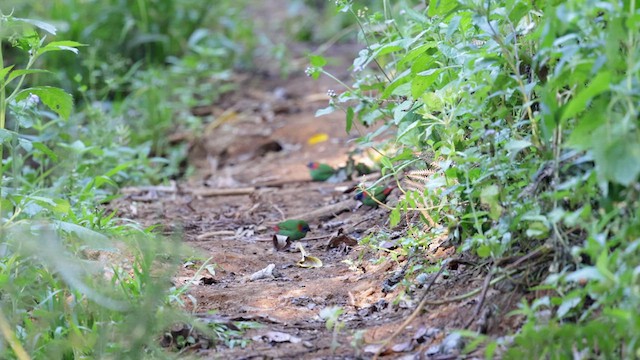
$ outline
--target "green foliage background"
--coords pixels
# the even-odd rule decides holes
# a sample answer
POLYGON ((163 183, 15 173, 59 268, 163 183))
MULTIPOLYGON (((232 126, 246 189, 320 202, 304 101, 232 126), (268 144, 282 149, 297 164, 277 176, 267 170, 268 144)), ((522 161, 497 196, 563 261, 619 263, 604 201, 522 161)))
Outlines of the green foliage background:
MULTIPOLYGON (((173 240, 156 235, 153 228, 144 229, 105 210, 99 205, 117 195, 118 188, 128 184, 163 183, 188 171, 184 166, 187 146, 168 143, 169 133, 200 130, 203 120, 190 114, 192 106, 211 103, 234 86, 227 81, 234 67, 248 66, 255 43, 252 29, 242 16, 244 1, 216 1, 214 5, 195 1, 13 1, 0 3, 0 159, 0 323, 0 357, 25 359, 122 358, 169 358, 174 355, 160 348, 160 338, 176 323, 188 323, 217 344, 241 345, 240 332, 214 322, 203 326, 182 309, 195 300, 186 294, 187 287, 171 286, 170 277, 186 260, 200 272, 212 266, 173 240), (112 258, 107 263, 91 255, 98 253, 112 258)), ((175 346, 193 345, 195 337, 172 339, 175 346)))
MULTIPOLYGON (((415 227, 406 243, 411 248, 420 249, 445 231, 461 251, 471 251, 487 261, 496 275, 512 274, 498 265, 506 259, 536 255, 538 261, 528 264, 529 279, 520 277, 516 282, 533 291, 532 284, 549 294, 529 304, 524 303, 516 313, 526 315, 528 321, 507 351, 494 342, 487 345, 487 358, 499 352, 508 358, 571 358, 577 350, 592 358, 632 358, 640 356, 638 331, 640 292, 638 272, 640 239, 638 209, 640 150, 638 123, 640 57, 638 31, 639 5, 634 1, 596 1, 580 0, 535 2, 515 0, 485 1, 473 0, 384 2, 383 12, 365 12, 360 1, 338 1, 338 10, 358 18, 365 47, 352 65, 356 79, 319 114, 344 110, 348 129, 356 127, 365 134, 360 142, 367 147, 380 134, 393 133, 396 152, 381 160, 388 178, 398 177, 406 167, 430 171, 422 190, 410 191, 391 214, 392 226, 400 221, 402 211, 427 211, 423 219, 432 230, 426 233, 415 227), (374 133, 362 128, 375 123, 383 126, 374 133), (555 315, 547 322, 541 314, 548 310, 555 315)), ((325 60, 312 58, 311 76, 321 76, 325 60)))
MULTIPOLYGON (((461 252, 472 252, 499 276, 513 276, 513 271, 500 266, 506 259, 533 257, 514 280, 520 288, 545 294, 514 311, 527 319, 511 344, 501 344, 477 334, 472 345, 484 344, 487 357, 526 358, 569 358, 578 350, 590 358, 640 358, 640 219, 638 212, 640 153, 638 114, 640 87, 639 4, 632 0, 526 1, 522 0, 340 1, 313 5, 329 15, 335 2, 339 16, 327 15, 333 26, 306 25, 304 2, 292 1, 293 18, 284 25, 300 40, 328 39, 337 28, 355 29, 363 46, 353 64, 354 79, 319 114, 344 110, 347 130, 357 128, 362 134, 360 145, 391 149, 381 160, 385 180, 396 179, 407 169, 422 169, 429 173, 421 189, 408 191, 389 217, 395 226, 404 213, 418 211, 427 228, 414 223, 403 243, 407 251, 424 251, 431 240, 446 234, 461 252), (381 144, 382 135, 391 135, 392 140, 381 144)), ((2 151, 0 213, 0 324, 10 324, 13 331, 0 346, 7 357, 20 357, 16 344, 21 344, 35 358, 117 357, 170 356, 157 348, 156 336, 174 321, 191 321, 180 310, 186 289, 166 288, 167 273, 151 276, 153 271, 177 265, 189 252, 133 224, 127 225, 98 207, 125 184, 162 183, 188 172, 184 167, 185 147, 168 143, 168 132, 200 130, 203 120, 190 115, 191 106, 211 103, 235 86, 228 81, 234 68, 247 68, 260 41, 242 12, 247 2, 223 0, 213 2, 154 0, 3 1, 0 32, 2 61, 1 133, 2 151), (104 279, 84 251, 104 247, 116 251, 114 239, 121 239, 135 259, 129 269, 114 268, 112 279, 104 279), (39 104, 28 94, 38 94, 39 104)), ((326 59, 312 55, 309 75, 324 76, 326 59)), ((214 335, 231 344, 237 334, 217 326, 214 335)), ((274 54, 285 58, 276 44, 274 54)))

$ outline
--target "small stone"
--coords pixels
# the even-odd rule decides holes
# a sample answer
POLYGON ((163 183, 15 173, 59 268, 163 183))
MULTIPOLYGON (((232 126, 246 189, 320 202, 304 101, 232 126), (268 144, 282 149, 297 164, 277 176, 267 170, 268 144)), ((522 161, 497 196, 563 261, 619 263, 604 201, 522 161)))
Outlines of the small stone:
POLYGON ((391 351, 396 352, 394 353, 406 352, 411 351, 413 348, 413 343, 410 341, 407 342, 396 344, 391 347, 391 351))
POLYGON ((312 348, 314 347, 313 343, 312 343, 309 341, 304 341, 303 340, 302 345, 307 348, 312 348))
POLYGON ((433 345, 426 350, 425 354, 429 356, 432 356, 437 354, 440 353, 440 349, 441 349, 440 345, 433 345))
POLYGON ((427 328, 423 326, 421 326, 414 334, 412 338, 419 344, 423 343, 425 342, 427 337, 426 332, 427 334, 427 328))
POLYGON ((358 315, 362 317, 365 317, 371 315, 373 312, 373 307, 371 306, 366 306, 368 307, 364 307, 358 310, 358 315))
POLYGON ((379 312, 388 307, 388 302, 384 299, 380 299, 373 305, 374 309, 379 312))
POLYGON ((426 336, 432 338, 438 335, 441 331, 440 329, 434 327, 430 327, 432 328, 427 329, 426 336))
POLYGON ((447 336, 442 342, 442 351, 448 354, 457 351, 461 350, 464 344, 462 336, 458 333, 452 333, 447 336))
POLYGON ((421 285, 422 285, 426 284, 429 279, 429 275, 425 273, 420 273, 416 278, 416 282, 421 285))
POLYGON ((364 352, 368 354, 374 354, 379 352, 385 346, 381 344, 368 344, 370 345, 366 345, 363 349, 364 352))

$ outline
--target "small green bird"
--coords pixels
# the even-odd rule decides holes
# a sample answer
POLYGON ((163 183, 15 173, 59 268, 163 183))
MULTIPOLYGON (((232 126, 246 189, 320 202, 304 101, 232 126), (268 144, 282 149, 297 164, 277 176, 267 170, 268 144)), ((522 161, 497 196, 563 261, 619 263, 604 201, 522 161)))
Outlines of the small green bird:
POLYGON ((327 164, 315 162, 310 162, 307 166, 309 169, 310 175, 313 181, 325 181, 335 174, 336 170, 334 168, 327 164))
POLYGON ((358 192, 353 199, 361 201, 364 205, 372 207, 377 207, 379 206, 378 202, 384 203, 389 195, 393 189, 393 187, 378 186, 373 188, 368 191, 364 191, 358 192))
POLYGON ((299 240, 305 237, 310 228, 306 221, 302 220, 291 219, 278 223, 274 228, 277 234, 286 236, 292 241, 299 240))

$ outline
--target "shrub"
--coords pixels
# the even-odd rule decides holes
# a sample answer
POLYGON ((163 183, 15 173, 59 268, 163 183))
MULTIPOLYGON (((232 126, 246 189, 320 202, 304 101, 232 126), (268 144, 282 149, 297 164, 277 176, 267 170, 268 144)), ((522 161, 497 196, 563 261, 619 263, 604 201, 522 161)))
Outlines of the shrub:
MULTIPOLYGON (((528 321, 508 354, 545 354, 552 358, 568 356, 574 349, 605 358, 637 356, 640 293, 637 286, 638 241, 638 177, 640 173, 640 143, 638 135, 639 76, 638 6, 635 2, 551 1, 541 3, 517 0, 483 1, 470 0, 429 2, 405 1, 392 5, 384 0, 384 12, 365 13, 357 1, 339 0, 338 10, 350 12, 358 19, 366 46, 352 64, 356 81, 339 93, 319 115, 339 109, 346 112, 347 131, 355 127, 362 133, 361 144, 368 145, 381 134, 392 134, 395 151, 381 159, 387 177, 399 176, 405 168, 425 169, 420 185, 409 191, 391 214, 392 225, 400 221, 400 211, 419 211, 429 230, 411 244, 419 248, 445 231, 461 251, 472 251, 496 264, 504 258, 552 250, 536 268, 544 275, 537 278, 554 294, 536 303, 536 311, 527 311, 528 321), (547 325, 537 323, 537 311, 548 307, 555 312, 555 320, 547 325), (594 330, 607 325, 609 340, 597 340, 594 330), (365 129, 372 124, 381 124, 374 133, 365 129)), ((312 56, 311 76, 323 74, 324 59, 312 56)))

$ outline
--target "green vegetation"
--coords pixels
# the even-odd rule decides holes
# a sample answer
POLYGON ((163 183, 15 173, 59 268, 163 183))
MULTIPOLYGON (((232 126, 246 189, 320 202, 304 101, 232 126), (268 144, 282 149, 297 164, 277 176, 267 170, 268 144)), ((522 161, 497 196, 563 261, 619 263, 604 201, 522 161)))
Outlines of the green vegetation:
MULTIPOLYGON (((26 1, 0 5, 0 154, 0 300, 0 353, 2 358, 40 359, 172 357, 160 344, 163 333, 167 344, 179 349, 197 340, 196 331, 189 338, 166 339, 174 324, 188 324, 213 342, 241 346, 240 333, 214 321, 206 325, 197 322, 183 309, 193 301, 186 293, 187 287, 172 287, 170 281, 178 265, 194 254, 174 239, 165 239, 136 224, 118 219, 99 205, 112 199, 118 188, 128 184, 162 183, 185 174, 186 145, 169 144, 168 135, 174 132, 199 130, 203 120, 190 114, 192 106, 211 103, 234 86, 227 82, 233 67, 245 65, 254 45, 252 30, 241 18, 242 1, 217 1, 214 7, 194 1, 83 1, 65 0, 48 2, 26 1)), ((193 258, 192 263, 201 264, 200 271, 207 266, 207 259, 193 258)))
MULTIPOLYGON (((551 1, 537 2, 517 0, 404 1, 398 2, 383 1, 383 11, 367 12, 359 1, 337 0, 338 11, 351 13, 361 28, 360 36, 365 46, 353 63, 354 84, 345 84, 320 115, 339 109, 346 113, 347 132, 354 127, 362 134, 361 145, 370 146, 382 133, 395 135, 382 162, 387 179, 397 177, 407 169, 422 169, 422 180, 391 213, 392 226, 399 223, 404 212, 419 211, 429 231, 417 223, 409 232, 407 247, 419 250, 444 233, 462 251, 472 251, 487 262, 496 275, 515 274, 505 266, 518 258, 525 260, 514 280, 525 288, 542 290, 543 297, 522 305, 518 313, 526 316, 526 323, 505 354, 508 358, 573 358, 578 352, 587 358, 632 358, 640 356, 640 289, 638 281, 640 230, 638 207, 640 164, 639 118, 640 78, 639 6, 636 1, 551 1), (374 133, 365 129, 372 124, 382 125, 374 133), (554 314, 548 321, 540 314, 550 310, 554 314)), ((323 57, 312 56, 308 74, 315 77, 325 74, 323 57)), ((497 343, 485 343, 488 358, 497 350, 497 343)))
MULTIPOLYGON (((406 213, 419 212, 423 224, 411 224, 404 244, 407 254, 423 251, 431 240, 445 236, 462 252, 473 252, 498 276, 510 276, 519 287, 544 295, 521 305, 515 313, 527 320, 507 349, 477 334, 473 345, 483 344, 488 358, 500 351, 505 358, 570 358, 579 352, 587 358, 640 358, 640 215, 638 211, 640 164, 639 102, 640 96, 640 4, 634 0, 606 1, 443 0, 365 1, 336 0, 338 15, 332 15, 334 1, 292 1, 286 31, 299 40, 340 39, 339 29, 356 30, 364 48, 353 62, 354 81, 334 90, 330 106, 317 114, 344 110, 347 131, 358 130, 361 146, 381 148, 384 180, 400 178, 408 169, 415 170, 412 185, 399 180, 397 189, 406 196, 390 214, 391 225, 398 225, 406 213), (330 22, 308 23, 309 12, 317 7, 330 22)), ((173 356, 161 348, 159 338, 175 323, 188 323, 228 346, 243 345, 238 333, 221 324, 199 325, 183 309, 190 300, 184 287, 171 287, 169 280, 176 266, 192 254, 175 240, 162 238, 101 208, 121 186, 162 183, 188 173, 185 145, 170 144, 168 133, 200 131, 204 120, 190 114, 193 106, 212 103, 235 86, 229 81, 233 69, 250 67, 253 50, 264 41, 242 16, 247 1, 216 0, 214 5, 193 0, 85 1, 73 0, 37 1, 21 0, 0 4, 0 352, 2 358, 128 358, 173 356), (94 254, 110 257, 106 263, 94 254)), ((326 76, 327 58, 312 55, 309 76, 326 76)), ((336 335, 341 327, 335 312, 324 316, 336 335)), ((194 338, 171 339, 177 347, 194 344, 194 338)), ((272 44, 275 56, 285 65, 282 47, 272 44)), ((207 259, 194 259, 205 269, 207 259)))

